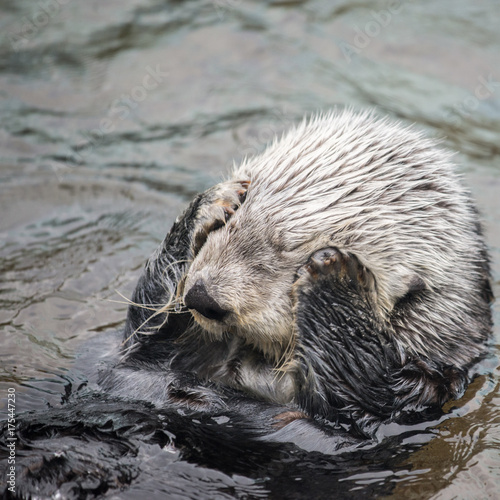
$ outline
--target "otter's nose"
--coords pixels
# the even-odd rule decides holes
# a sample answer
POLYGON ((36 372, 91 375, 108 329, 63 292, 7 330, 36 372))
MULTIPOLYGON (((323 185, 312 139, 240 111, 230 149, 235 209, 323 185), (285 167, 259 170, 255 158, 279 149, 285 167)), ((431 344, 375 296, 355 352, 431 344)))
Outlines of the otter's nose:
POLYGON ((204 316, 209 319, 221 321, 229 311, 224 310, 209 294, 203 280, 199 278, 186 294, 184 298, 184 302, 187 308, 195 310, 204 316))

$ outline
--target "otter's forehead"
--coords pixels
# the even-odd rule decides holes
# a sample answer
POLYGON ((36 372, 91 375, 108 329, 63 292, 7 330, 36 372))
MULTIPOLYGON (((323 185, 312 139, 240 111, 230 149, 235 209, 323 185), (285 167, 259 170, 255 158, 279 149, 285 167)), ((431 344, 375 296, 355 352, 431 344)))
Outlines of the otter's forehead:
POLYGON ((310 197, 298 197, 292 192, 285 190, 273 193, 256 189, 249 193, 245 202, 235 215, 229 226, 231 235, 244 245, 248 244, 253 250, 259 245, 269 245, 282 252, 290 252, 313 241, 314 247, 318 245, 321 236, 330 232, 332 228, 328 221, 320 216, 324 204, 320 201, 316 206, 310 197), (235 228, 236 234, 232 233, 235 228))
POLYGON ((429 194, 420 188, 424 182, 442 196, 451 191, 456 195, 457 189, 450 189, 448 177, 441 174, 449 168, 447 154, 435 148, 435 144, 413 130, 375 118, 369 114, 354 115, 347 111, 339 114, 327 114, 303 123, 270 146, 262 155, 247 160, 234 171, 233 178, 249 178, 251 182, 246 201, 239 214, 247 225, 260 220, 273 228, 288 245, 296 245, 322 235, 342 235, 351 241, 361 235, 359 227, 368 232, 375 217, 376 230, 401 219, 401 206, 416 207, 428 203, 429 194), (414 197, 412 191, 419 191, 414 197))

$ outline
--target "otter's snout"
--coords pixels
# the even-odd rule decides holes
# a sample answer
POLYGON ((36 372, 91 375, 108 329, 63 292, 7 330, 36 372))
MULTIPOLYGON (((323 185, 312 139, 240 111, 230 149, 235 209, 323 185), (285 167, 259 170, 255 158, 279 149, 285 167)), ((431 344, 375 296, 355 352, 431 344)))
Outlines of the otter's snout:
POLYGON ((202 279, 198 279, 193 286, 189 289, 184 298, 184 303, 187 308, 195 310, 207 318, 213 320, 222 321, 223 319, 229 311, 222 308, 208 292, 205 284, 202 279))

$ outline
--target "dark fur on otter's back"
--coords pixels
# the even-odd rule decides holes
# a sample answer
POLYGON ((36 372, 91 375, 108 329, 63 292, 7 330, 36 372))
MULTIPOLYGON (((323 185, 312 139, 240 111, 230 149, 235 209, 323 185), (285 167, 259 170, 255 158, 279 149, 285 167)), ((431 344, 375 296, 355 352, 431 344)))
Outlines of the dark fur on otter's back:
MULTIPOLYGON (((459 181, 447 154, 413 130, 366 115, 346 111, 313 118, 287 134, 260 156, 246 161, 224 182, 195 197, 146 264, 131 300, 120 352, 113 366, 101 371, 99 383, 105 394, 87 396, 59 410, 20 421, 18 432, 24 443, 78 435, 105 442, 109 446, 92 477, 103 491, 122 481, 120 460, 137 439, 164 447, 175 433, 175 444, 203 463, 220 463, 221 469, 239 461, 235 440, 254 457, 272 456, 274 442, 293 442, 307 450, 321 442, 320 450, 331 453, 353 449, 372 438, 382 423, 421 421, 438 414, 444 402, 461 396, 469 381, 471 368, 486 352, 491 327, 489 262, 478 216, 469 196, 459 181), (213 429, 212 417, 227 417, 230 424, 213 429), (226 452, 227 463, 212 452, 216 441, 226 452), (116 461, 116 470, 107 463, 111 455, 116 461)), ((48 445, 43 464, 25 466, 25 484, 62 483, 77 481, 82 490, 84 471, 90 468, 88 456, 68 453, 62 458, 48 445)))

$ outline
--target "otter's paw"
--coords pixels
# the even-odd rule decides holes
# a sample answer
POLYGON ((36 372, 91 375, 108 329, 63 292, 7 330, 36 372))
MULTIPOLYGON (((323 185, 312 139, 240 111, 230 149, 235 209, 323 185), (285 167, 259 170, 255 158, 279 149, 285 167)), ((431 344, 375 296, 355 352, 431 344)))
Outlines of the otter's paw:
POLYGON ((192 241, 192 251, 193 255, 197 254, 205 242, 209 234, 224 226, 235 212, 245 200, 247 191, 250 181, 246 180, 236 181, 231 180, 219 184, 207 190, 203 195, 202 202, 198 210, 192 241))
POLYGON ((314 283, 328 279, 329 281, 333 280, 344 285, 355 291, 364 295, 368 294, 371 299, 375 299, 376 293, 376 284, 375 279, 371 271, 364 266, 355 255, 349 252, 343 251, 335 247, 329 247, 317 251, 311 255, 306 264, 298 270, 299 281, 305 282, 314 283))

